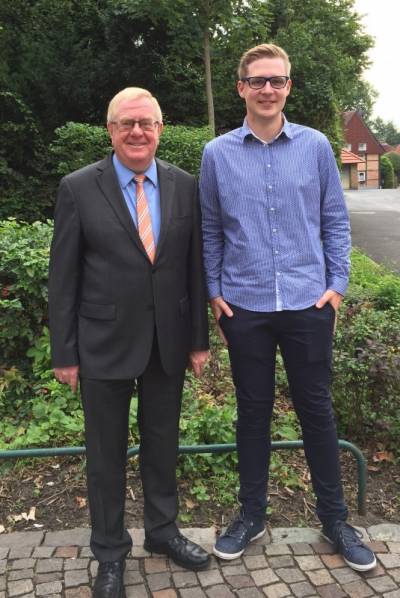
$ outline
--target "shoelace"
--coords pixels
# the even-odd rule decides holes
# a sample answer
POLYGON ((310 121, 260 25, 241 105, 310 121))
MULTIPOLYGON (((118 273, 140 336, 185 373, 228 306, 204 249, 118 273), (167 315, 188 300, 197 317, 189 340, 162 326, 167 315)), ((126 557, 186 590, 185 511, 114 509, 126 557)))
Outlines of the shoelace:
POLYGON ((361 545, 363 544, 362 540, 362 536, 361 532, 347 524, 346 522, 342 522, 337 524, 337 533, 336 531, 337 538, 340 538, 346 546, 357 545, 361 545))
POLYGON ((227 529, 224 535, 227 536, 239 539, 243 538, 246 534, 248 530, 245 521, 243 517, 238 517, 227 529))

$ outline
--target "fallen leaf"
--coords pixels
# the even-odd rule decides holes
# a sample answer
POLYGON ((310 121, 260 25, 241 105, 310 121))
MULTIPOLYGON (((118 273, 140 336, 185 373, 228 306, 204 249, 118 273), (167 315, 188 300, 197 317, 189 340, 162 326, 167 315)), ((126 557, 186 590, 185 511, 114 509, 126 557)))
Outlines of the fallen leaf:
POLYGON ((392 452, 390 451, 377 451, 373 456, 373 461, 376 462, 386 461, 389 462, 394 462, 394 456, 392 452))
POLYGON ((42 488, 43 484, 42 483, 43 476, 41 474, 34 479, 34 483, 36 488, 42 488))
POLYGON ((380 470, 380 468, 378 466, 368 465, 367 470, 373 472, 379 472, 380 470))
POLYGON ((0 525, 0 534, 4 533, 5 532, 5 528, 1 523, 0 525))
POLYGON ((85 497, 75 496, 75 500, 78 505, 79 508, 81 509, 86 507, 87 503, 87 501, 85 497))
POLYGON ((195 503, 191 500, 190 499, 186 499, 185 502, 186 507, 189 509, 193 509, 196 505, 196 503, 195 503))
POLYGON ((30 520, 35 521, 36 519, 35 514, 36 516, 36 507, 34 506, 32 506, 29 511, 29 513, 27 519, 28 520, 30 520))
POLYGON ((33 524, 35 528, 40 528, 44 527, 44 524, 39 524, 35 523, 33 524))
POLYGON ((26 513, 23 513, 19 515, 12 515, 10 516, 12 521, 16 522, 20 521, 24 518, 24 514, 26 518, 27 517, 26 513))
POLYGON ((51 482, 47 482, 46 485, 49 486, 54 486, 55 484, 55 482, 53 481, 49 481, 51 482))

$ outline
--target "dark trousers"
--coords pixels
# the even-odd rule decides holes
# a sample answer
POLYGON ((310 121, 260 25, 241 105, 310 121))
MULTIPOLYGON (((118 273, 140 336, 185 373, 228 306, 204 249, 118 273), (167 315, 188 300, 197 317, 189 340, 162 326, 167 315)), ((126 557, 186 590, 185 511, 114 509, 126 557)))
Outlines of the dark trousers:
MULTIPOLYGON (((132 541, 124 525, 124 518, 129 409, 135 380, 98 380, 81 378, 81 390, 85 419, 88 494, 92 529, 91 542, 92 551, 99 562, 114 561, 124 558, 131 549, 132 541)), ((145 532, 148 537, 157 541, 165 541, 177 535, 176 519, 178 508, 176 477, 176 467, 181 399, 184 375, 167 376, 162 368, 156 341, 145 372, 138 379, 138 423, 140 435, 139 465, 144 495, 144 522, 145 532)))
POLYGON ((317 513, 322 523, 328 525, 339 519, 345 520, 347 516, 341 482, 337 436, 330 393, 333 327, 335 313, 328 303, 321 310, 313 306, 305 310, 264 313, 248 311, 232 305, 233 317, 221 316, 220 325, 227 339, 237 399, 237 437, 240 484, 239 499, 246 514, 255 518, 265 518, 270 452, 270 425, 274 402, 276 351, 280 348, 288 379, 292 401, 301 425, 306 458, 310 469, 313 487, 317 498, 317 513))

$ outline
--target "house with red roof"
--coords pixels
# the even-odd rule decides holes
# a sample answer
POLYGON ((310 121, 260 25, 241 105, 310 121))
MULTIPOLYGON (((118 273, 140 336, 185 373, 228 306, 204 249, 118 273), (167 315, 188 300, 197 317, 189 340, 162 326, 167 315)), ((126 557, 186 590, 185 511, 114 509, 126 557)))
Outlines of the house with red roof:
MULTIPOLYGON (((376 189, 380 187, 380 178, 379 157, 386 152, 381 144, 376 138, 367 125, 358 111, 348 111, 343 113, 343 128, 345 141, 345 145, 343 149, 361 159, 361 161, 353 162, 343 162, 342 179, 343 187, 349 189, 358 189, 367 188, 376 189), (350 172, 353 167, 353 176, 350 172), (351 167, 351 164, 357 165, 351 167), (356 176, 354 173, 356 167, 356 176)), ((355 160, 346 154, 344 158, 348 160, 355 160)))
POLYGON ((365 168, 365 160, 362 158, 351 152, 346 149, 342 149, 340 155, 342 167, 341 173, 341 177, 343 189, 359 189, 359 178, 358 173, 360 168, 361 173, 365 168))

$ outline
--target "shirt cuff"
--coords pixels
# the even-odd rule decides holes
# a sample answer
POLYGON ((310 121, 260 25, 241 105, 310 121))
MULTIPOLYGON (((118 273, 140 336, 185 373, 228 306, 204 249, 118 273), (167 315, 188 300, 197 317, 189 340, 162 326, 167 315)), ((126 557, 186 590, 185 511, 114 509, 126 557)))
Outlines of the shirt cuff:
POLYGON ((222 296, 221 286, 220 282, 212 282, 207 284, 209 300, 222 296))
POLYGON ((335 291, 344 296, 346 292, 348 285, 348 279, 339 278, 338 276, 327 281, 327 290, 331 290, 335 291))

